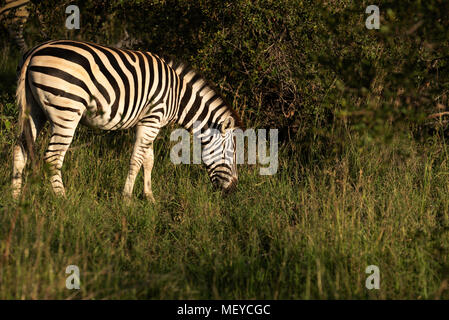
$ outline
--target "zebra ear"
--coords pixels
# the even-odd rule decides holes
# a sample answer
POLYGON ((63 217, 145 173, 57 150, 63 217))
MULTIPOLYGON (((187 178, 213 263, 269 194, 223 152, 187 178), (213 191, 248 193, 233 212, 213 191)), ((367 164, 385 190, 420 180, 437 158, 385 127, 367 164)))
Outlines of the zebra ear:
POLYGON ((234 122, 232 118, 231 117, 227 117, 223 122, 221 126, 221 131, 223 135, 227 130, 233 128, 234 122))

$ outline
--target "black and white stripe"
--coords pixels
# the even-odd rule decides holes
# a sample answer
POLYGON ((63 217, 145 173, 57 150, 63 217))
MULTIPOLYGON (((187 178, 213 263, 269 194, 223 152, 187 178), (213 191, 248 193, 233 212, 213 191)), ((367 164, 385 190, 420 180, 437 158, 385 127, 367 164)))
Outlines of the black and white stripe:
POLYGON ((22 172, 27 159, 26 144, 33 143, 47 119, 50 123, 52 132, 45 158, 53 170, 51 181, 54 191, 58 194, 65 194, 60 172, 65 154, 72 141, 75 130, 79 122, 89 126, 106 130, 137 128, 136 140, 124 189, 124 195, 131 196, 136 176, 142 164, 144 168, 144 193, 149 199, 154 200, 151 188, 151 172, 153 165, 153 142, 162 127, 169 123, 176 123, 201 135, 203 149, 203 160, 213 184, 227 190, 231 189, 237 181, 235 162, 235 142, 231 132, 241 124, 236 114, 198 74, 183 64, 167 62, 153 53, 118 49, 85 42, 66 40, 56 40, 37 46, 23 56, 17 91, 17 102, 22 111, 20 120, 22 136, 14 151, 13 193, 16 197, 20 192, 22 172), (214 135, 206 133, 215 128, 214 135))

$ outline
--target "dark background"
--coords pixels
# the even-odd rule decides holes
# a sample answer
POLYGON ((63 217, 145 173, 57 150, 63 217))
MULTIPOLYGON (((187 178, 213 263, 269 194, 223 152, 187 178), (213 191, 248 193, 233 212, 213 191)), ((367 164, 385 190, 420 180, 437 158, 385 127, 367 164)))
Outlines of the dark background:
MULTIPOLYGON (((380 1, 380 30, 369 30, 365 27, 366 7, 371 4, 365 1, 305 1, 293 0, 271 1, 218 1, 210 0, 188 1, 76 1, 47 1, 32 1, 30 8, 31 16, 26 24, 24 33, 27 45, 31 47, 46 40, 61 38, 80 39, 127 48, 151 51, 162 56, 174 57, 190 64, 218 87, 221 94, 239 113, 247 127, 270 127, 279 129, 282 144, 305 161, 337 155, 342 144, 342 131, 361 132, 365 138, 380 137, 387 142, 391 135, 409 133, 418 138, 446 127, 445 118, 428 116, 447 109, 449 84, 448 66, 449 56, 449 2, 441 0, 419 1, 380 1), (78 5, 81 12, 81 29, 69 30, 64 27, 66 17, 65 8, 70 4, 78 5)), ((9 78, 7 83, 2 83, 2 91, 13 92, 15 81, 9 78)), ((0 35, 4 46, 11 45, 4 25, 0 35)))

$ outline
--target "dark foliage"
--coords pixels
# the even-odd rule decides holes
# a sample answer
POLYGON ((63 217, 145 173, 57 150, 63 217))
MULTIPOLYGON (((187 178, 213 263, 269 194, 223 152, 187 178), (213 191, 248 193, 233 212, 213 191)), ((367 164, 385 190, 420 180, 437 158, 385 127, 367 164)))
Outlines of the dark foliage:
POLYGON ((65 9, 70 1, 32 1, 33 18, 27 25, 26 36, 30 45, 53 38, 73 38, 151 51, 161 55, 173 56, 189 63, 217 86, 225 98, 230 101, 248 126, 279 128, 282 142, 291 142, 288 147, 306 158, 311 155, 339 151, 342 130, 359 131, 372 136, 382 135, 390 126, 401 132, 425 133, 437 123, 445 125, 445 121, 440 117, 428 119, 429 115, 444 111, 448 106, 449 21, 446 16, 449 11, 449 2, 441 0, 417 1, 384 1, 380 4, 380 30, 368 30, 365 26, 367 1, 313 1, 309 0, 257 1, 240 0, 226 1, 207 0, 191 1, 184 0, 152 1, 84 1, 78 3, 81 13, 81 30, 67 30, 64 25, 67 16, 65 9))

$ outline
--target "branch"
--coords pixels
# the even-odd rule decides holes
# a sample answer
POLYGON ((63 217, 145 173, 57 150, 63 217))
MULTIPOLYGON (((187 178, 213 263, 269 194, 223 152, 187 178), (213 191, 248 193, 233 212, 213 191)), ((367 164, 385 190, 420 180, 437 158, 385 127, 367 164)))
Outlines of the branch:
POLYGON ((431 119, 443 116, 444 115, 449 115, 449 111, 444 111, 446 112, 441 112, 429 115, 429 116, 426 118, 431 119))

